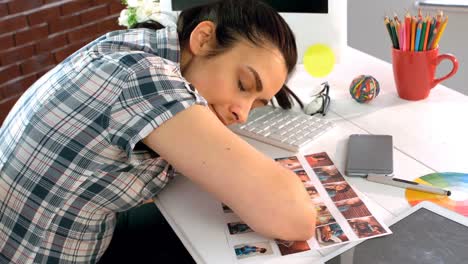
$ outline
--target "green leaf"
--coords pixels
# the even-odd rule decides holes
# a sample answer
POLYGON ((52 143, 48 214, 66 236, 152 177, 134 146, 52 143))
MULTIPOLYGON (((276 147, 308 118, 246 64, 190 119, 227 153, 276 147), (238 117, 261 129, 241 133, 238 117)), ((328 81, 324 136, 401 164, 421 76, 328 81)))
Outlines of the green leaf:
POLYGON ((134 8, 128 8, 128 20, 129 28, 132 28, 136 23, 137 25, 136 10, 135 8, 134 8))

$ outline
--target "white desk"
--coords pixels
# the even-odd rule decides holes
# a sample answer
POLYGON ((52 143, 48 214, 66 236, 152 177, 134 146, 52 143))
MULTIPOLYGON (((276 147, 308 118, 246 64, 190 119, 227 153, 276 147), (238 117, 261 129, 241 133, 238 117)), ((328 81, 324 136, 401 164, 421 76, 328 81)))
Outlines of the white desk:
MULTIPOLYGON (((433 89, 429 98, 422 101, 413 102, 400 99, 396 94, 391 65, 383 61, 351 48, 347 48, 342 61, 327 78, 331 86, 331 112, 326 116, 338 125, 327 134, 322 136, 304 151, 308 153, 326 151, 340 171, 344 173, 346 143, 350 134, 357 133, 386 134, 394 135, 394 171, 396 177, 410 180, 435 171, 468 172, 468 165, 464 153, 468 148, 468 122, 464 120, 468 113, 468 97, 440 85, 433 89), (348 88, 353 78, 361 74, 373 75, 379 82, 381 89, 380 95, 369 104, 359 104, 350 97, 348 88)), ((156 204, 191 254, 198 263, 233 263, 232 250, 227 244, 225 232, 225 223, 219 202, 186 179, 182 177, 174 180, 159 196, 156 204)), ((363 179, 345 177, 357 190, 363 193, 372 212, 385 221, 392 219, 403 210, 409 208, 402 189, 370 182, 363 179)), ((310 86, 317 83, 300 66, 289 85, 302 96, 310 95, 310 86)), ((271 157, 283 157, 295 154, 251 140, 246 140, 271 157)), ((287 258, 289 263, 310 263, 320 257, 320 252, 312 251, 310 257, 287 258)), ((282 263, 281 258, 267 263, 282 263)))

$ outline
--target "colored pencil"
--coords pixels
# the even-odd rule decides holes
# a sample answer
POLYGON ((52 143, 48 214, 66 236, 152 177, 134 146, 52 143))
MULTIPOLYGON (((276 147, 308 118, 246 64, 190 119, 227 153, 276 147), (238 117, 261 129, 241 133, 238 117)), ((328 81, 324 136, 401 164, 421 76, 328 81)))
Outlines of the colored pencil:
POLYGON ((411 42, 410 51, 414 51, 415 49, 414 50, 414 45, 416 33, 416 17, 413 17, 411 23, 411 42))
POLYGON ((418 51, 423 51, 423 48, 426 34, 426 30, 427 20, 423 18, 422 23, 421 33, 418 49, 418 51))
POLYGON ((392 43, 392 45, 395 49, 395 43, 392 32, 390 25, 390 21, 388 17, 385 17, 384 19, 384 23, 386 27, 392 43))
POLYGON ((448 16, 444 16, 442 11, 440 11, 434 16, 428 14, 424 17, 420 8, 417 14, 413 16, 407 9, 404 18, 400 21, 397 14, 395 12, 392 19, 387 16, 384 17, 384 23, 391 41, 393 48, 402 50, 403 51, 414 51, 414 52, 430 50, 438 47, 439 43, 448 23, 448 16))
POLYGON ((434 36, 435 22, 436 22, 435 18, 433 18, 431 19, 430 30, 427 42, 427 47, 426 45, 427 50, 430 50, 431 49, 430 42, 431 44, 433 40, 432 40, 434 36))
POLYGON ((421 50, 425 51, 427 47, 427 44, 429 33, 431 26, 431 20, 429 15, 427 15, 426 17, 425 26, 426 24, 425 32, 425 36, 424 38, 423 49, 421 50))
POLYGON ((406 32, 405 41, 405 50, 410 50, 410 46, 411 32, 410 27, 411 29, 411 16, 408 10, 405 16, 405 34, 406 32))
POLYGON ((400 34, 401 38, 400 36, 401 41, 400 45, 400 49, 404 51, 407 49, 405 49, 406 43, 406 39, 405 24, 402 24, 400 28, 400 34))
POLYGON ((445 29, 448 22, 448 17, 447 15, 444 21, 441 26, 440 30, 437 35, 432 46, 432 48, 437 48, 438 44, 443 33, 445 29))
POLYGON ((422 23, 422 22, 420 19, 417 24, 416 37, 414 47, 414 51, 419 51, 419 45, 421 37, 422 23))
POLYGON ((433 49, 433 43, 435 39, 436 34, 437 36, 438 29, 436 28, 434 28, 433 32, 433 36, 430 40, 428 44, 428 46, 430 50, 433 49))
POLYGON ((441 23, 441 19, 442 11, 438 11, 440 12, 436 15, 435 22, 435 24, 433 32, 433 35, 429 44, 430 49, 433 49, 434 47, 434 43, 439 31, 440 31, 441 23))
POLYGON ((395 49, 399 49, 399 45, 396 32, 395 27, 395 25, 393 21, 390 21, 390 27, 392 32, 392 36, 394 40, 394 47, 395 49))

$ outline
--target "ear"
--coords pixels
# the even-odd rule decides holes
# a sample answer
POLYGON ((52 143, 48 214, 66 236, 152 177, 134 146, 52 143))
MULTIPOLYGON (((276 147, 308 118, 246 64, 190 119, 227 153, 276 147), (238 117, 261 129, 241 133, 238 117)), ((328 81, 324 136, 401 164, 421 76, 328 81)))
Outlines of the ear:
POLYGON ((213 22, 209 21, 203 21, 196 26, 192 32, 190 36, 189 45, 191 53, 196 56, 203 56, 207 54, 216 48, 216 26, 213 22))

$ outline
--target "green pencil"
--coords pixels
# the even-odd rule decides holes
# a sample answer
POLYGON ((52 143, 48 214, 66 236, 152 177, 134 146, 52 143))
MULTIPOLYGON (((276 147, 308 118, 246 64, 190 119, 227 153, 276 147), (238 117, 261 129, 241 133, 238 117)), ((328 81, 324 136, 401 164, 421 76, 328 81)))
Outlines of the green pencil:
POLYGON ((419 43, 418 51, 422 51, 423 49, 425 36, 426 32, 427 22, 424 18, 422 24, 421 37, 419 43))
POLYGON ((396 47, 394 38, 392 32, 389 19, 387 16, 384 18, 384 22, 387 29, 389 35, 392 42, 392 46, 395 48, 396 47))
POLYGON ((390 26, 392 33, 392 34, 394 41, 394 47, 395 49, 399 49, 399 45, 396 31, 395 26, 393 22, 393 21, 390 22, 390 26))

